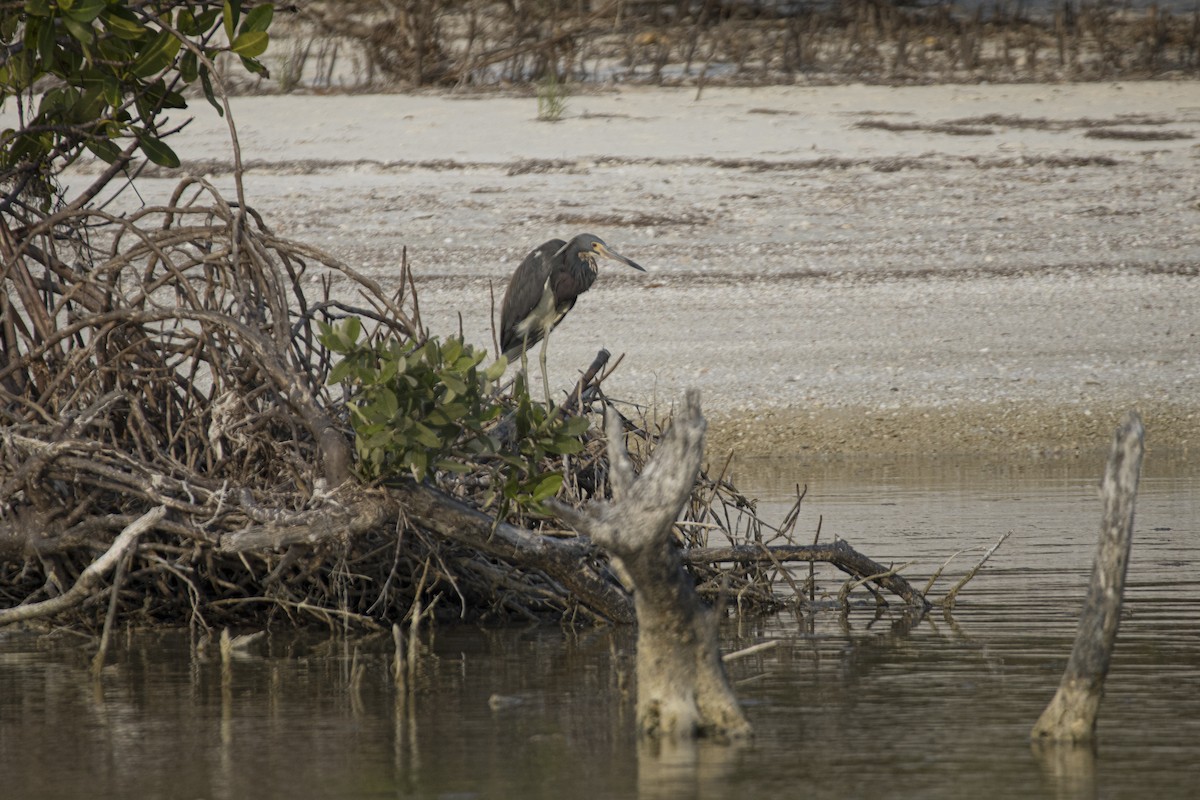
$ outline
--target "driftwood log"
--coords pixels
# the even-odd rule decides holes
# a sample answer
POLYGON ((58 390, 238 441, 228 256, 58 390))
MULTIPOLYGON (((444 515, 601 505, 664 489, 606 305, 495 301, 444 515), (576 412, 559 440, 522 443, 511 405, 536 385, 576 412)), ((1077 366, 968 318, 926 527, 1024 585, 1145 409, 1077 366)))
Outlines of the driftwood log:
POLYGON ((1033 738, 1072 742, 1088 741, 1094 736, 1098 712, 1118 630, 1127 568, 1132 538, 1136 498, 1144 449, 1144 429, 1138 413, 1128 412, 1116 432, 1101 487, 1104 508, 1101 532, 1088 591, 1072 652, 1057 692, 1032 729, 1033 738))
POLYGON ((555 512, 565 521, 606 549, 621 567, 621 572, 632 584, 638 626, 637 661, 637 717, 640 730, 649 735, 688 738, 700 735, 743 736, 751 733, 749 725, 729 685, 720 656, 715 613, 700 600, 672 536, 676 519, 690 496, 701 465, 705 422, 700 412, 698 391, 688 391, 680 411, 639 477, 635 473, 624 443, 624 424, 615 412, 609 412, 606 423, 613 500, 592 502, 583 511, 558 503, 555 512))

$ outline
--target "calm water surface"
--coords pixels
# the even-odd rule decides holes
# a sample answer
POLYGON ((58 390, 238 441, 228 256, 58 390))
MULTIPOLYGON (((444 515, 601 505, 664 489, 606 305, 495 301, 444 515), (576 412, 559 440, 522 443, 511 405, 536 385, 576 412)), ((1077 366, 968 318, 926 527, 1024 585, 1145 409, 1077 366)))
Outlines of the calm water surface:
MULTIPOLYGON (((917 560, 907 573, 919 582, 955 550, 992 544, 1007 529, 1014 535, 963 593, 952 617, 937 611, 921 619, 859 606, 850 613, 726 622, 723 640, 729 650, 776 639, 775 649, 733 663, 732 675, 758 735, 746 746, 655 749, 632 736, 632 633, 625 630, 562 631, 556 627, 493 629, 441 626, 426 643, 415 693, 405 705, 391 686, 389 641, 280 633, 249 647, 224 678, 217 654, 194 648, 186 633, 125 635, 98 683, 87 672, 95 644, 70 634, 42 638, 0 632, 0 798, 459 798, 776 797, 855 798, 1196 797, 1200 768, 1200 521, 1200 468, 1192 459, 1150 454, 1142 483, 1125 616, 1102 710, 1097 749, 1036 754, 1027 731, 1053 693, 1066 660, 1098 530, 1100 512, 1095 490, 1103 457, 1025 463, 969 461, 742 462, 735 476, 768 518, 781 518, 798 481, 809 485, 799 528, 807 539, 823 516, 822 538, 839 535, 882 562, 917 560)), ((951 571, 961 574, 979 555, 960 555, 951 571)), ((836 593, 838 577, 825 573, 821 585, 836 593)))

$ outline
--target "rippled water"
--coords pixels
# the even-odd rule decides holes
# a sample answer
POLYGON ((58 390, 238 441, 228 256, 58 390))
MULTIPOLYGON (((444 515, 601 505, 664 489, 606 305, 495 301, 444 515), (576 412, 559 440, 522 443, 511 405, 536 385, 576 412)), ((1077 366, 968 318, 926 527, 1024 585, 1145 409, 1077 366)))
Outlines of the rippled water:
MULTIPOLYGON (((0 798, 234 798, 763 796, 922 798, 999 797, 1192 797, 1200 765, 1200 592, 1197 588, 1200 468, 1189 460, 1149 455, 1142 483, 1125 615, 1101 713, 1098 749, 1037 756, 1027 733, 1056 686, 1066 660, 1098 530, 1100 512, 1095 490, 1102 457, 1035 463, 878 460, 843 463, 756 461, 738 464, 736 477, 768 516, 781 517, 798 479, 809 484, 799 530, 811 532, 822 515, 822 537, 841 536, 882 562, 918 559, 907 574, 922 577, 959 548, 989 545, 1008 529, 1014 535, 963 593, 951 618, 938 611, 918 620, 893 609, 878 616, 870 610, 727 622, 722 642, 730 650, 771 639, 774 649, 732 663, 731 674, 758 735, 748 745, 661 749, 638 743, 632 732, 632 633, 622 629, 563 631, 553 627, 494 629, 443 626, 427 641, 413 698, 402 704, 391 685, 388 638, 358 640, 279 634, 252 645, 223 676, 219 657, 193 647, 186 633, 126 635, 97 683, 87 673, 94 643, 67 633, 42 638, 0 632, 0 798)), ((979 556, 974 551, 954 561, 956 575, 979 556)), ((821 585, 836 592, 837 578, 828 574, 821 585)))

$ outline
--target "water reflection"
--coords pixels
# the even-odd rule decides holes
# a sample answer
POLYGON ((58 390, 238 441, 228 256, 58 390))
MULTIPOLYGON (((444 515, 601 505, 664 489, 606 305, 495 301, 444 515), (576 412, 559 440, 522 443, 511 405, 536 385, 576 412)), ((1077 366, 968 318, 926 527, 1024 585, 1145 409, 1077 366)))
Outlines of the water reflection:
MULTIPOLYGON (((0 632, 0 767, 4 798, 483 797, 673 797, 802 794, 807 797, 1191 797, 1200 746, 1200 590, 1196 589, 1199 470, 1183 458, 1168 469, 1150 455, 1142 482, 1127 604, 1100 720, 1098 749, 1039 749, 1028 741, 1029 728, 1052 695, 1066 661, 1099 523, 1097 462, 969 463, 740 464, 739 484, 762 497, 761 512, 783 515, 798 478, 810 484, 800 527, 824 515, 824 535, 840 534, 880 561, 920 559, 910 576, 926 575, 954 549, 993 542, 1006 529, 1016 533, 963 595, 952 616, 856 606, 851 612, 726 621, 722 641, 730 651, 768 640, 779 645, 731 663, 730 672, 758 736, 744 747, 653 745, 634 737, 632 631, 599 630, 439 628, 424 643, 410 694, 396 692, 392 677, 390 636, 360 639, 272 634, 238 653, 225 671, 216 646, 201 647, 184 632, 118 636, 99 682, 88 674, 94 643, 68 633, 43 638, 0 632)), ((836 593, 837 575, 820 579, 836 593)))
POLYGON ((1052 787, 1054 797, 1066 800, 1086 800, 1099 796, 1096 778, 1096 742, 1081 743, 1034 740, 1031 744, 1031 751, 1041 767, 1048 786, 1052 787))

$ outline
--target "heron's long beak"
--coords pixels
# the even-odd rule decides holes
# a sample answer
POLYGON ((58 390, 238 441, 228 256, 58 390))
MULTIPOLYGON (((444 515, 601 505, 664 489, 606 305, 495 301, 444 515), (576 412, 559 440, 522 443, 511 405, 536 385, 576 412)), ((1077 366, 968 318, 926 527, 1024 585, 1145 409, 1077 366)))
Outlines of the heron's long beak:
POLYGON ((637 270, 645 272, 645 269, 637 263, 609 248, 604 244, 597 242, 594 246, 595 251, 600 255, 625 264, 637 270))

